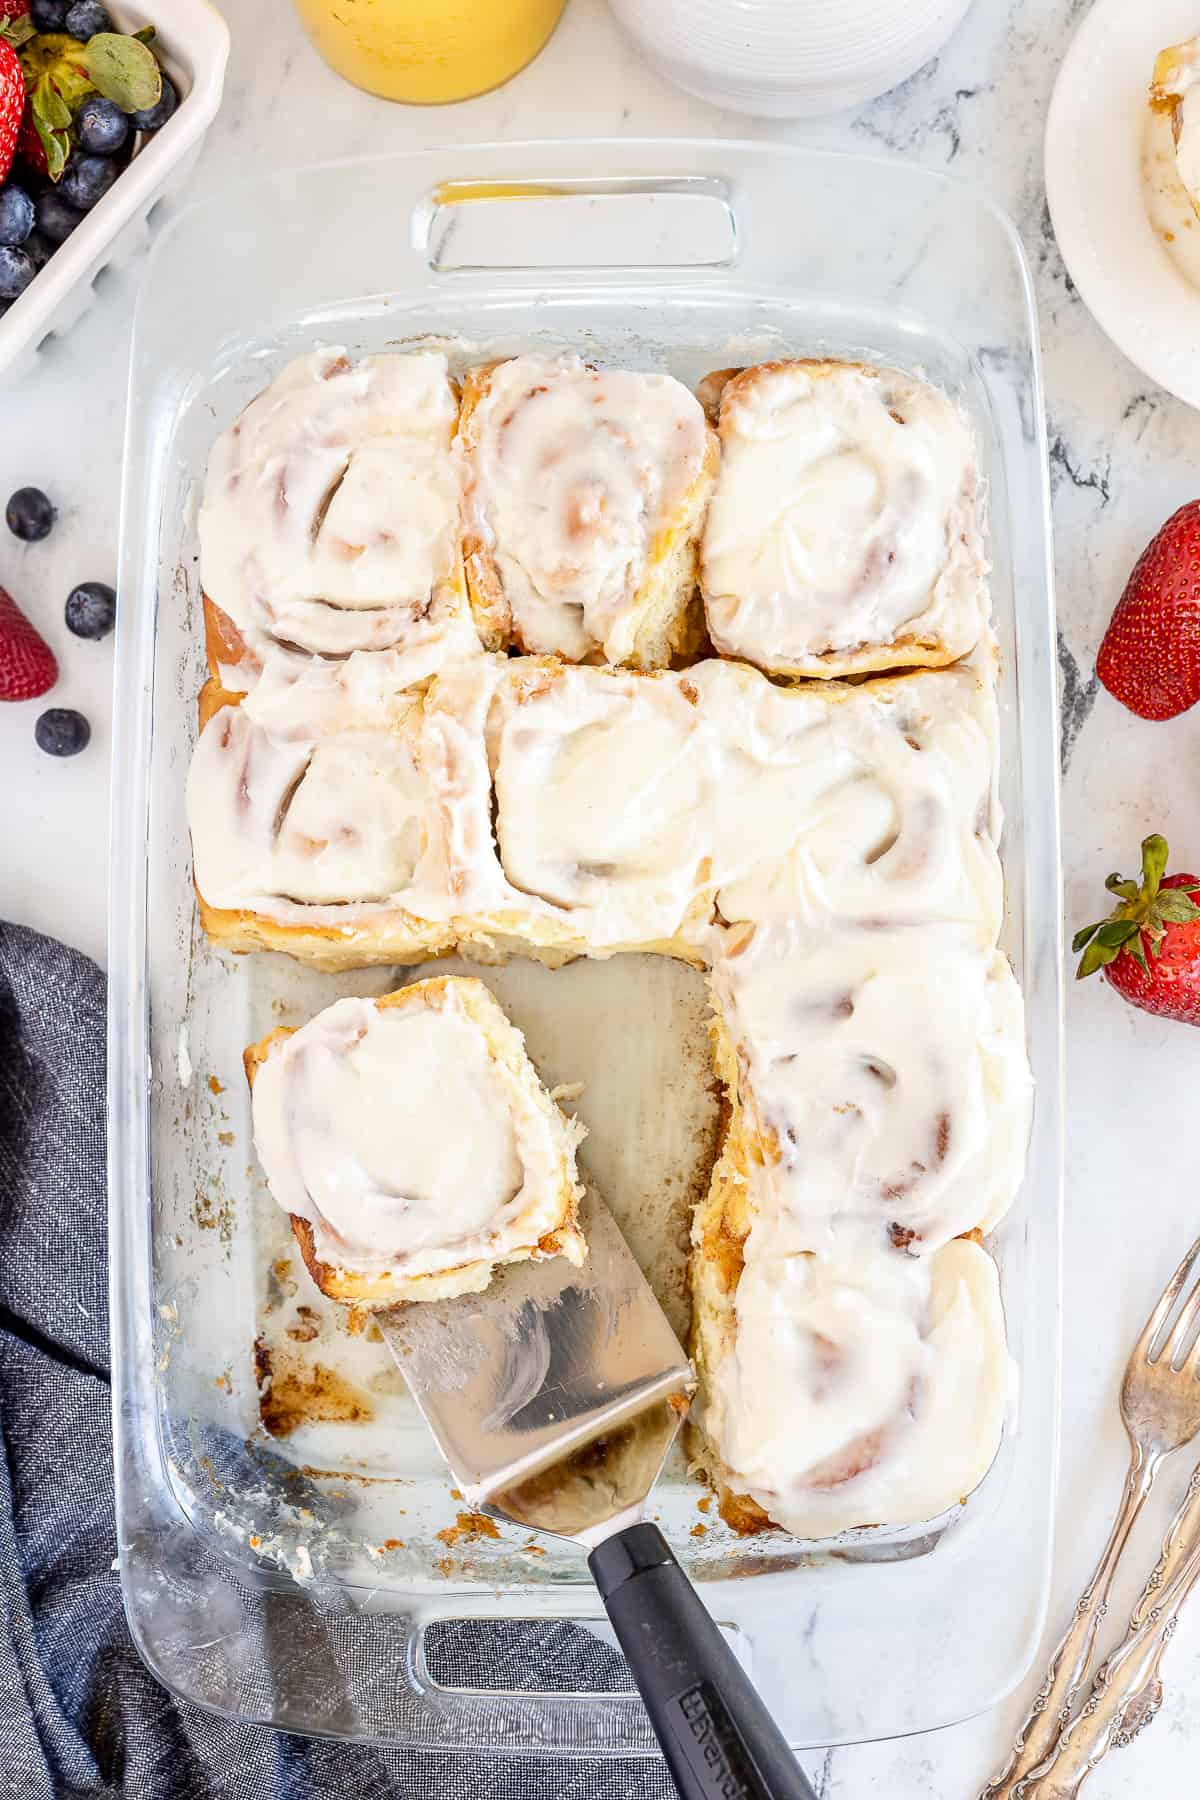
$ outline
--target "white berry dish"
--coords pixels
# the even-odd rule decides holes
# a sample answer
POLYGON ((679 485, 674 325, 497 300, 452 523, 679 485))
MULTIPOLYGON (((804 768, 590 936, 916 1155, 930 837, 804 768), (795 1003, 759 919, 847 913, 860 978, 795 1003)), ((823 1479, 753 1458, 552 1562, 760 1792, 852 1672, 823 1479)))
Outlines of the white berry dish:
MULTIPOLYGON (((972 1016, 946 1001, 945 1031, 998 1034, 978 1085, 969 1052, 954 1069, 964 1094, 1021 1090, 1020 985, 1035 1092, 1026 1174, 1008 1218, 1024 1133, 970 1139, 972 1163, 936 1218, 914 1189, 873 1304, 891 1320, 853 1376, 867 1406, 908 1302, 905 1248, 926 1237, 938 1295, 970 1294, 974 1313, 945 1319, 946 1407, 962 1409, 963 1370, 977 1370, 978 1443, 957 1442, 964 1505, 936 1433, 915 1436, 901 1486, 864 1487, 853 1517, 816 1497, 778 1503, 770 1405, 741 1409, 742 1369, 715 1387, 710 1421, 749 1501, 725 1513, 680 1457, 658 1485, 653 1511, 796 1746, 898 1735, 970 1716, 1012 1689, 1033 1658, 1045 1604, 1055 1466, 1058 1342, 1060 995, 1055 698, 1044 429, 1029 279, 1011 226, 971 189, 893 164, 762 145, 610 143, 467 148, 320 167, 191 210, 155 251, 135 323, 121 577, 138 599, 121 628, 112 913, 112 1203, 121 1557, 130 1624, 153 1671, 176 1693, 242 1719, 440 1749, 502 1745, 512 1753, 656 1753, 636 1694, 547 1692, 532 1651, 521 1689, 454 1669, 454 1620, 597 1621, 597 1605, 574 1550, 465 1516, 371 1324, 314 1287, 254 1156, 243 1049, 349 998, 373 1001, 430 975, 483 974, 549 1093, 587 1128, 578 1166, 612 1206, 681 1335, 688 1333, 687 1219, 708 1186, 719 1129, 709 1039, 712 893, 676 892, 673 843, 692 817, 710 821, 722 935, 712 990, 731 1037, 777 1032, 777 956, 814 992, 831 981, 861 992, 864 925, 876 913, 871 858, 836 891, 857 922, 844 940, 822 925, 813 872, 846 862, 835 835, 776 870, 737 861, 784 772, 747 773, 777 738, 904 762, 963 815, 947 851, 870 953, 889 991, 971 993, 972 1016), (603 581, 568 609, 533 605, 534 544, 521 498, 527 453, 496 463, 462 534, 432 526, 403 567, 432 602, 415 634, 374 589, 401 579, 394 543, 347 565, 344 606, 316 609, 284 524, 261 540, 270 589, 241 589, 236 517, 198 502, 213 441, 300 356, 322 377, 395 355, 447 356, 486 438, 488 395, 521 376, 470 377, 506 357, 552 357, 570 435, 584 363, 705 390, 718 370, 799 359, 901 371, 885 392, 903 427, 915 377, 945 392, 979 459, 923 457, 962 547, 957 628, 976 635, 986 578, 1000 673, 977 713, 971 663, 946 669, 963 647, 937 608, 905 675, 851 688, 820 608, 805 613, 800 651, 821 663, 807 691, 772 685, 773 637, 740 541, 712 568, 713 593, 739 595, 737 647, 676 673, 639 668, 680 652, 686 581, 643 581, 623 614, 603 581), (326 768, 293 823, 335 828, 337 782, 387 766, 420 813, 433 731, 467 744, 483 709, 507 874, 451 919, 431 875, 401 923, 362 886, 363 920, 337 914, 339 886, 311 888, 301 840, 258 851, 275 775, 326 768), (581 763, 554 748, 586 713, 614 792, 642 754, 612 723, 628 703, 646 749, 684 745, 654 863, 602 915, 594 903, 638 833, 609 832, 600 864, 570 791, 581 763), (207 636, 216 687, 198 776, 198 913, 184 801, 207 636), (471 640, 474 660, 438 667, 420 703, 380 725, 378 687, 471 640), (233 224, 249 248, 237 294, 196 280, 233 224), (1003 885, 976 784, 998 732, 1003 885), (245 755, 268 783, 238 811, 236 764, 245 755), (1001 954, 963 947, 963 907, 1001 954), (476 962, 416 960, 464 942, 476 962), (401 227, 389 238, 374 228, 384 201, 401 227), (973 1594, 973 1630, 960 1631, 963 1588, 973 1594), (263 880, 291 897, 262 907, 263 880)), ((690 496, 718 475, 716 451, 673 390, 655 390, 688 454, 665 504, 681 555, 704 563, 690 496)), ((754 1074, 762 1121, 796 1105, 822 1159, 840 1155, 815 1080, 764 1066, 754 1074)), ((377 436, 323 513, 329 551, 356 534, 383 453, 377 436)), ((412 364, 433 433, 398 454, 438 495, 441 363, 412 364)), ((784 1297, 761 1267, 764 1297, 825 1330, 857 1273, 784 1297)), ((913 596, 894 587, 874 624, 901 644, 913 596)), ((911 1047, 864 1002, 863 1024, 902 1067, 911 1047)), ((226 478, 271 446, 226 437, 226 478)), ((488 835, 489 778, 483 764, 478 801, 458 818, 488 835)), ((394 892, 393 851, 372 836, 374 867, 394 892)), ((858 788, 851 832, 871 831, 874 803, 858 788)), ((719 1307, 698 1354, 721 1357, 719 1307)), ((917 534, 908 564, 920 584, 929 542, 917 534)))
POLYGON ((178 107, 160 130, 135 142, 135 152, 110 188, 0 318, 0 376, 28 368, 38 348, 51 334, 65 332, 91 305, 95 277, 105 266, 126 261, 146 244, 148 215, 159 201, 185 184, 220 103, 229 45, 229 27, 208 0, 116 0, 108 9, 117 28, 126 34, 154 26, 156 54, 178 93, 178 107))

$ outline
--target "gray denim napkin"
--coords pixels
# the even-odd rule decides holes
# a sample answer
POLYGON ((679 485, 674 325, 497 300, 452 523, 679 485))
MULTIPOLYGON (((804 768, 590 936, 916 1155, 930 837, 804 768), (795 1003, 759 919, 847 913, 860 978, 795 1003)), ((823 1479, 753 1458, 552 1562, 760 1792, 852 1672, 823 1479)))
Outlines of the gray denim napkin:
MULTIPOLYGON (((362 1748, 237 1725, 173 1701, 143 1668, 126 1630, 117 1572, 112 1487, 106 1266, 104 977, 88 958, 27 930, 0 924, 0 1542, 0 1569, 7 1637, 0 1654, 0 1797, 5 1800, 95 1800, 114 1795, 139 1800, 297 1800, 328 1796, 446 1800, 668 1800, 675 1791, 660 1761, 634 1759, 549 1761, 362 1748)), ((611 1688, 619 1659, 590 1635, 563 1626, 492 1625, 488 1655, 537 1672, 546 1686, 611 1688)))

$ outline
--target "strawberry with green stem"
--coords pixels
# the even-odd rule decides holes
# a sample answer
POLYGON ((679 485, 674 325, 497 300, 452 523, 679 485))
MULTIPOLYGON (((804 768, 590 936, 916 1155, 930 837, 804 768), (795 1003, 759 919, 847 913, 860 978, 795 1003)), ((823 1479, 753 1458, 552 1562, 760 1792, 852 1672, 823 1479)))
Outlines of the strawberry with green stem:
POLYGON ((1141 882, 1111 874, 1104 885, 1118 902, 1108 919, 1083 928, 1074 936, 1072 950, 1082 955, 1076 973, 1079 980, 1101 969, 1106 980, 1130 1003, 1151 1013, 1192 1024, 1200 1024, 1200 880, 1188 873, 1165 874, 1169 848, 1163 836, 1154 833, 1143 841, 1141 882))

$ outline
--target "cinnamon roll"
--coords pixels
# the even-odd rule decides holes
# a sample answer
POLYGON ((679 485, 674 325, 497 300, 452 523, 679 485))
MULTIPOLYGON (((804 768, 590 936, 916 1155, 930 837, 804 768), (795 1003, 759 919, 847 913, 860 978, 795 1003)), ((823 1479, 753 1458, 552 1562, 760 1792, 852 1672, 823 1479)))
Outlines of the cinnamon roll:
POLYGON ((198 522, 209 658, 213 673, 229 691, 257 690, 264 720, 312 719, 314 706, 345 707, 418 684, 448 659, 479 652, 462 569, 460 478, 452 447, 459 407, 443 354, 431 352, 373 355, 354 363, 339 349, 302 355, 287 366, 212 445, 198 522))
POLYGON ((335 1299, 373 1308, 483 1290, 500 1264, 561 1254, 579 1265, 586 1252, 576 1213, 581 1194, 574 1155, 583 1129, 563 1115, 540 1083, 522 1038, 482 982, 446 976, 423 981, 375 1000, 341 999, 295 1031, 279 1029, 245 1051, 246 1072, 252 1089, 255 1145, 273 1197, 288 1214, 307 1266, 320 1289, 335 1299))
POLYGON ((421 765, 419 706, 411 706, 385 727, 369 730, 349 729, 324 736, 275 735, 253 719, 245 705, 217 705, 202 729, 189 770, 187 798, 195 883, 202 926, 218 945, 236 951, 277 948, 321 968, 336 969, 376 963, 420 961, 453 943, 446 896, 444 838, 439 800, 421 765))
POLYGON ((943 391, 899 371, 843 362, 799 360, 762 364, 726 379, 719 401, 720 468, 704 531, 700 572, 709 632, 716 649, 781 676, 826 677, 916 665, 939 666, 960 658, 983 636, 988 616, 986 574, 976 517, 978 477, 973 439, 964 416, 943 391))
POLYGON ((823 1540, 856 1528, 932 1522, 960 1504, 982 1482, 1000 1445, 1011 1383, 997 1270, 977 1243, 957 1239, 926 1260, 909 1258, 870 1239, 832 1259, 778 1247, 751 1235, 742 1265, 723 1286, 717 1262, 701 1263, 709 1278, 708 1304, 698 1309, 695 1353, 702 1380, 696 1423, 704 1435, 702 1457, 711 1479, 727 1493, 723 1511, 739 1529, 757 1529, 772 1521, 803 1540, 823 1540))
POLYGON ((670 375, 590 368, 573 354, 524 355, 474 371, 464 381, 460 441, 465 457, 467 493, 466 569, 473 602, 490 649, 510 643, 527 652, 560 654, 565 659, 658 668, 697 646, 699 635, 695 588, 697 542, 717 463, 717 443, 694 396, 670 375))
POLYGON ((916 1256, 928 1255, 962 1233, 992 1230, 1013 1203, 1022 1178, 1032 1104, 1021 995, 1006 958, 969 932, 953 926, 836 927, 819 932, 792 923, 735 927, 718 934, 711 977, 717 1012, 732 1047, 730 1132, 743 1172, 743 1234, 765 1219, 792 1251, 836 1254, 844 1239, 877 1241, 916 1256))
POLYGON ((1200 37, 1193 37, 1159 52, 1155 62, 1149 96, 1151 108, 1166 115, 1169 120, 1178 175, 1194 212, 1200 215, 1200 99, 1194 98, 1200 78, 1200 37))

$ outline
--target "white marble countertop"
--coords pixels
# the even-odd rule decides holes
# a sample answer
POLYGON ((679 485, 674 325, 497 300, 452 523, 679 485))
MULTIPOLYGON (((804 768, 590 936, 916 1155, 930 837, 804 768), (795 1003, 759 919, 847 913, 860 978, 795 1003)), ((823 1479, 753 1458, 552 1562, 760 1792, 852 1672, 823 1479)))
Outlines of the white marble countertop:
MULTIPOLYGON (((1068 921, 1095 916, 1108 870, 1132 868, 1144 832, 1162 828, 1180 865, 1200 865, 1200 709, 1166 726, 1141 725, 1097 689, 1091 673, 1099 637, 1134 558, 1165 515, 1197 492, 1200 417, 1152 387, 1100 334, 1068 282, 1046 219, 1040 166, 1043 120, 1054 75, 1081 7, 1077 0, 979 0, 941 58, 860 114, 795 125, 738 119, 671 90, 638 62, 600 0, 574 0, 544 56, 502 91, 457 107, 417 110, 376 102, 336 80, 309 49, 285 0, 224 0, 235 40, 224 105, 191 189, 211 192, 247 173, 333 155, 490 139, 604 134, 748 136, 897 153, 981 181, 1016 218, 1036 273, 1047 374, 1064 702, 1064 848, 1068 921)), ((40 354, 34 371, 0 390, 0 496, 27 482, 45 487, 62 509, 53 538, 29 548, 2 534, 0 579, 46 630, 63 662, 55 703, 79 705, 92 719, 94 739, 86 755, 56 763, 33 747, 35 705, 0 707, 0 912, 104 956, 111 644, 77 643, 62 627, 62 599, 81 578, 113 579, 130 305, 137 267, 104 277, 89 315, 40 354)), ((1150 1301, 1196 1229, 1195 1162, 1186 1137, 1195 1045, 1186 1029, 1129 1011, 1096 981, 1068 993, 1068 1132, 1062 1479, 1052 1627, 1058 1631, 1100 1545, 1124 1467, 1115 1403, 1117 1375, 1150 1301)), ((810 1758, 821 1800, 887 1792, 890 1800, 974 1795, 1001 1755, 1024 1694, 997 1712, 937 1735, 810 1758)), ((1095 1800, 1133 1793, 1190 1794, 1200 1747, 1200 1602, 1182 1625, 1167 1662, 1167 1695, 1160 1719, 1134 1746, 1112 1755, 1087 1788, 1095 1800)), ((1166 1496, 1136 1543, 1148 1567, 1167 1503, 1166 1496)), ((970 1595, 964 1595, 963 1631, 971 1630, 970 1595)))

